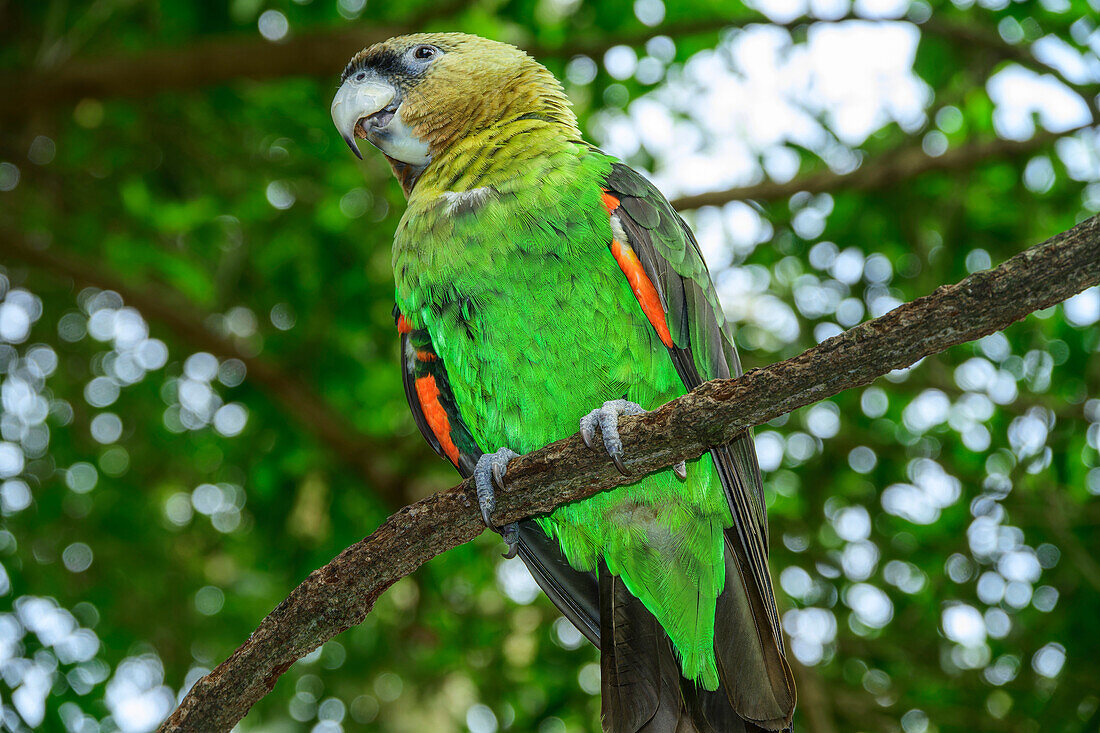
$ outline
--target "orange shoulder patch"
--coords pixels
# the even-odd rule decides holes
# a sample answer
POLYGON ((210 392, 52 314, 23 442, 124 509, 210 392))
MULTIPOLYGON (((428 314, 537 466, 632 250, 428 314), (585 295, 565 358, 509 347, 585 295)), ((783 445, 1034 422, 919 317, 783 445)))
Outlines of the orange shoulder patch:
POLYGON ((459 450, 450 436, 451 428, 447 414, 439 399, 440 391, 434 377, 430 375, 415 379, 415 387, 422 411, 429 426, 439 442, 446 456, 457 466, 459 460, 459 450))
POLYGON ((632 248, 613 239, 610 248, 612 253, 631 286, 633 292, 647 318, 666 347, 673 348, 673 342, 659 296, 652 282, 646 274, 636 254, 632 248))
POLYGON ((605 208, 610 213, 617 209, 620 204, 620 199, 616 197, 606 190, 603 190, 602 197, 602 201, 605 208))

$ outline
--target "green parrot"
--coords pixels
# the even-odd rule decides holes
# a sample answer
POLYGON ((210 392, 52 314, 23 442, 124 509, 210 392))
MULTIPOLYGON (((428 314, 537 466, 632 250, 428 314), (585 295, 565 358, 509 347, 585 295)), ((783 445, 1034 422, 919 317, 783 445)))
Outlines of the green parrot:
POLYGON ((386 156, 409 201, 392 246, 405 392, 417 424, 429 444, 465 476, 474 475, 484 521, 502 535, 565 617, 600 649, 603 729, 617 733, 772 731, 789 729, 796 699, 767 564, 767 529, 760 475, 749 435, 691 461, 517 524, 497 529, 490 518, 511 458, 579 431, 591 448, 598 431, 603 448, 624 473, 618 418, 657 407, 706 380, 740 374, 739 360, 698 245, 689 229, 660 192, 640 174, 583 140, 564 89, 547 69, 513 46, 465 34, 435 33, 397 37, 362 50, 348 63, 330 110, 336 127, 357 157, 356 137, 366 139, 386 156))

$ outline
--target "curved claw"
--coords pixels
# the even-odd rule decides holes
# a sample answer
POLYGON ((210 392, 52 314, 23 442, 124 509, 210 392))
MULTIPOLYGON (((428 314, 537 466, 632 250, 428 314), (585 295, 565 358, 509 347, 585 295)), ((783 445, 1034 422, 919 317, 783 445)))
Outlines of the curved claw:
MULTIPOLYGON (((491 475, 493 483, 496 489, 504 492, 504 479, 507 468, 507 461, 493 461, 491 465, 491 475)), ((509 460, 515 455, 515 453, 507 459, 509 460)))
POLYGON ((514 522, 500 529, 492 521, 491 516, 496 507, 496 490, 504 491, 504 480, 508 463, 519 454, 503 446, 494 453, 487 453, 479 457, 473 473, 479 506, 484 521, 487 527, 502 535, 510 548, 505 557, 513 557, 518 550, 518 527, 514 522))
POLYGON ((594 410, 581 418, 579 430, 581 436, 584 443, 589 449, 593 449, 593 440, 597 423, 597 416, 598 410, 594 410))
POLYGON ((517 523, 510 523, 502 528, 501 535, 509 549, 501 556, 507 559, 512 559, 518 554, 519 532, 517 523))
POLYGON ((618 423, 621 416, 642 414, 648 412, 638 404, 622 399, 605 402, 600 408, 592 411, 580 419, 580 431, 582 439, 589 448, 593 448, 592 442, 597 426, 601 433, 605 449, 619 471, 624 476, 630 475, 623 462, 624 452, 618 428, 618 423))

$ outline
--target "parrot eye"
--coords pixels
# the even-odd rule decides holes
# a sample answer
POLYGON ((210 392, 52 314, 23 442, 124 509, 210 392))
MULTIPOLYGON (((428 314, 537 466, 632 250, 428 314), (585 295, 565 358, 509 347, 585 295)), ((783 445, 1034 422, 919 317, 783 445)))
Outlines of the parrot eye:
POLYGON ((360 81, 360 82, 366 79, 366 73, 361 71, 362 72, 357 73, 354 78, 356 81, 360 81))
POLYGON ((428 60, 434 57, 438 51, 434 46, 426 45, 421 45, 413 48, 413 57, 418 60, 428 60))

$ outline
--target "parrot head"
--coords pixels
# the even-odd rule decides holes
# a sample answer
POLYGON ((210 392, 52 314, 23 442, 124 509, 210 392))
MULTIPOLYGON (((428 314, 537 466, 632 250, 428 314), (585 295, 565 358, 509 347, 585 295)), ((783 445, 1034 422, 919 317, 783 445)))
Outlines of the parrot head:
POLYGON ((366 139, 386 155, 401 179, 422 170, 456 143, 497 123, 529 115, 562 124, 579 136, 568 98, 555 76, 521 50, 508 44, 460 33, 426 33, 395 37, 358 52, 344 69, 340 87, 332 103, 331 114, 338 131, 356 156, 362 158, 354 138, 366 139))

